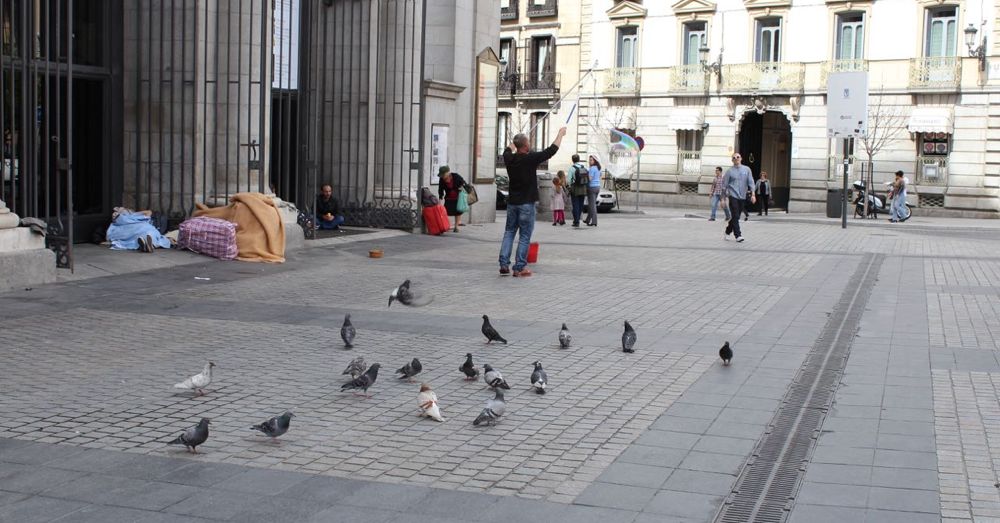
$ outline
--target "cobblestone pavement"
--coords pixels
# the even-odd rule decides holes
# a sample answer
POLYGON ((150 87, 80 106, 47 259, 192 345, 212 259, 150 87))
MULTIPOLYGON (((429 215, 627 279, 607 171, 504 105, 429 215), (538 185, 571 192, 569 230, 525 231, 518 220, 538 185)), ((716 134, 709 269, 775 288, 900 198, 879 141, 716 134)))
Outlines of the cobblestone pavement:
POLYGON ((747 243, 725 242, 719 225, 671 211, 606 216, 600 228, 536 227, 541 257, 530 280, 499 277, 495 271, 500 224, 464 227, 460 234, 388 236, 299 251, 281 266, 216 262, 190 263, 164 270, 74 281, 0 295, 4 324, 0 392, 0 521, 217 520, 508 521, 526 518, 584 521, 709 521, 714 518, 777 409, 865 252, 886 254, 837 392, 789 515, 792 521, 912 521, 998 517, 996 419, 1000 406, 993 381, 998 374, 1000 235, 995 229, 942 225, 837 227, 829 223, 752 219, 746 226, 747 243), (466 352, 502 370, 511 384, 507 415, 495 428, 470 425, 490 394, 482 382, 464 382, 457 368, 466 352), (416 417, 416 385, 397 381, 391 372, 416 355, 425 365, 419 379, 435 387, 446 421, 439 423, 416 417), (370 400, 339 392, 340 371, 356 354, 383 365, 370 400), (213 419, 211 438, 196 457, 162 443, 203 416, 213 419), (385 307, 388 291, 406 277, 434 298, 426 307, 385 307), (211 359, 219 365, 208 395, 196 398, 170 388, 211 359), (288 407, 296 413, 291 432, 275 445, 248 427, 288 407), (526 387, 534 360, 542 360, 550 376, 550 393, 537 396, 526 387), (338 326, 349 311, 360 334, 354 351, 341 348, 338 326), (636 355, 623 355, 618 348, 623 318, 640 332, 636 355), (511 344, 487 347, 478 329, 484 312, 511 344), (720 367, 715 354, 724 339, 738 351, 733 367, 720 367), (573 349, 559 350, 555 335, 564 320, 576 336, 573 349), (381 261, 365 258, 375 245, 387 253, 381 261))

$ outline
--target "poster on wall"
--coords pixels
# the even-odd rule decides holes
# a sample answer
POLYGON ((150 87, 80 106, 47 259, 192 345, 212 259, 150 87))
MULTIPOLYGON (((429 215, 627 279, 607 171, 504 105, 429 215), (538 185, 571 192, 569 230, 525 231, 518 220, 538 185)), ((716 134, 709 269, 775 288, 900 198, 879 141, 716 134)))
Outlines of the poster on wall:
POLYGON ((297 89, 298 73, 299 18, 300 0, 273 0, 273 24, 272 52, 274 60, 274 75, 272 81, 272 88, 293 90, 297 89))
POLYGON ((432 124, 431 135, 431 160, 430 185, 436 185, 440 182, 438 174, 440 166, 448 165, 448 133, 449 129, 448 125, 438 124, 432 124))

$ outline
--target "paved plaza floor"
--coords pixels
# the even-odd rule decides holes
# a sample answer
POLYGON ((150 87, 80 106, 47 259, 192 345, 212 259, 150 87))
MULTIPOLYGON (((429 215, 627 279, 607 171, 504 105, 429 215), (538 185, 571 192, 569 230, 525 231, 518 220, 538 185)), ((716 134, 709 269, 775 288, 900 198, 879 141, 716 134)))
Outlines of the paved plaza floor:
POLYGON ((503 224, 471 225, 441 237, 385 231, 318 241, 277 265, 213 261, 178 252, 140 254, 78 249, 78 272, 59 283, 0 294, 0 521, 304 521, 407 522, 492 521, 659 522, 682 521, 1000 521, 1000 221, 914 218, 905 224, 840 222, 810 215, 751 216, 742 244, 723 238, 724 223, 692 210, 647 209, 643 214, 602 214, 599 228, 553 227, 543 219, 535 227, 541 255, 531 278, 500 277, 496 261, 503 224), (466 353, 502 371, 509 384, 506 415, 493 427, 471 425, 492 393, 482 381, 464 381, 459 369, 466 353), (369 399, 341 391, 342 370, 357 355, 382 367, 369 399), (165 443, 205 416, 212 434, 196 455, 165 443), (218 365, 207 395, 197 397, 172 387, 211 360, 218 365), (291 430, 276 443, 249 428, 286 409, 295 412, 291 430), (408 277, 430 303, 422 307, 386 306, 390 290, 408 277), (435 389, 445 422, 418 417, 416 398, 421 381, 435 389), (531 392, 529 378, 536 359, 550 375, 547 395, 531 392), (416 356, 424 365, 414 384, 396 379, 392 372, 416 356), (510 343, 485 345, 480 329, 483 313, 510 343), (354 348, 345 350, 339 328, 348 312, 358 332, 354 348), (636 353, 620 352, 623 320, 637 329, 636 353), (728 339, 736 352, 731 366, 721 366, 717 349, 728 339), (556 335, 564 322, 574 335, 571 348, 560 349, 556 335), (386 253, 380 260, 366 256, 376 246, 386 253))

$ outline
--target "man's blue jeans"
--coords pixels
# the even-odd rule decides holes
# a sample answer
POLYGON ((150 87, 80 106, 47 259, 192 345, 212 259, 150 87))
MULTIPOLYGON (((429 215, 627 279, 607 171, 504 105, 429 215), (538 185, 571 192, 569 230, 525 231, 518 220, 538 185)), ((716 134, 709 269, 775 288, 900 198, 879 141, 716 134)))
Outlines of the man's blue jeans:
MULTIPOLYGON (((722 201, 723 195, 719 194, 713 194, 711 197, 711 212, 710 216, 712 220, 716 219, 717 209, 721 201, 722 201)), ((722 205, 726 215, 726 220, 729 221, 730 219, 730 211, 728 206, 722 205)))
POLYGON ((513 267, 513 271, 522 271, 527 264, 527 255, 536 218, 536 205, 532 202, 523 204, 514 205, 508 204, 506 212, 507 216, 504 236, 502 242, 499 258, 499 267, 510 267, 510 258, 513 247, 515 233, 519 234, 519 239, 515 263, 513 267))
POLYGON ((317 228, 322 229, 335 229, 339 227, 345 220, 344 216, 334 216, 333 220, 329 221, 323 220, 321 216, 316 216, 315 221, 317 228))

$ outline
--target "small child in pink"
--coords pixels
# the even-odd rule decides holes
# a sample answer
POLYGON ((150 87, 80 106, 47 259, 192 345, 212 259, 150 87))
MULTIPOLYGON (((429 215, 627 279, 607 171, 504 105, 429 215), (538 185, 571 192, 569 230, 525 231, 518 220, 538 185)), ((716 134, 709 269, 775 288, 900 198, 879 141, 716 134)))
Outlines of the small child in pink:
POLYGON ((563 193, 564 189, 562 181, 566 175, 563 171, 559 171, 556 177, 553 178, 553 192, 550 198, 550 203, 553 214, 553 226, 560 225, 565 225, 565 216, 564 212, 565 206, 565 202, 563 193))

